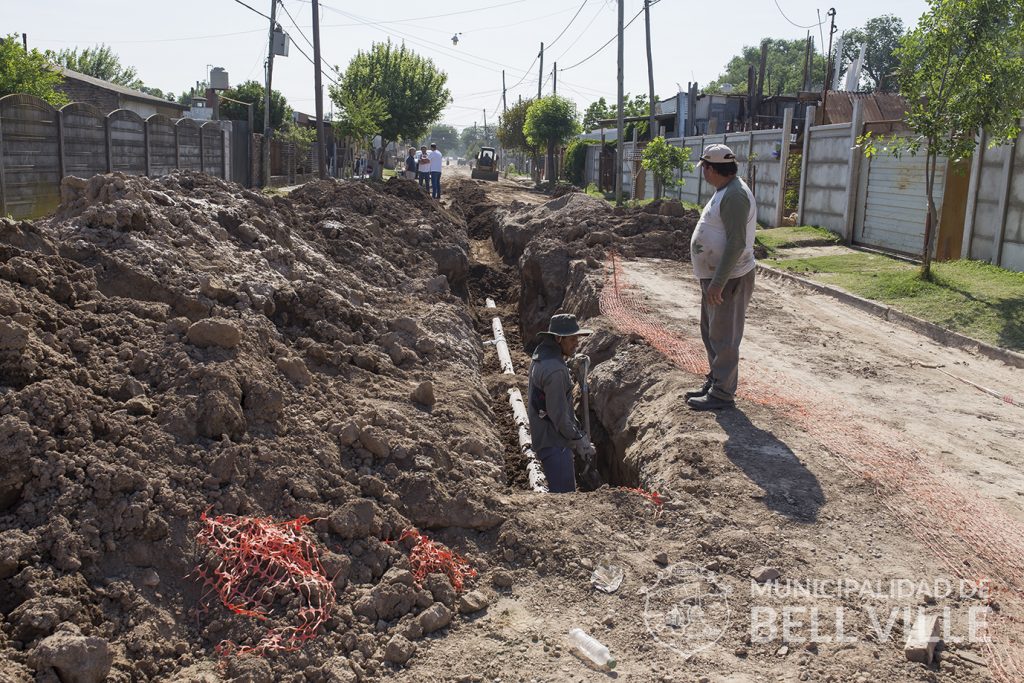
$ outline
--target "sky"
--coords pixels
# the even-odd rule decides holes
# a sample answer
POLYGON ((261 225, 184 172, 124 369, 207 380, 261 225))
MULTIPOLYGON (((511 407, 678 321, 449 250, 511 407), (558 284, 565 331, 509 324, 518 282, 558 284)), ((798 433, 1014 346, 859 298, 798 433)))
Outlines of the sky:
MULTIPOLYGON (((616 0, 436 0, 430 3, 401 0, 380 3, 328 0, 320 3, 325 113, 330 113, 327 77, 337 80, 355 53, 389 37, 429 58, 446 74, 453 99, 440 121, 460 128, 495 123, 501 110, 502 69, 505 73, 508 103, 537 94, 539 46, 545 42, 543 95, 553 92, 552 64, 558 62, 558 94, 574 99, 580 111, 601 96, 614 103, 616 92, 616 40, 617 8, 616 0)), ((176 0, 172 3, 148 0, 0 0, 4 32, 27 33, 29 47, 56 50, 107 43, 125 64, 134 66, 146 85, 177 93, 206 78, 209 65, 227 69, 232 87, 252 78, 263 82, 269 21, 261 15, 271 12, 268 0, 176 0)), ((812 34, 819 49, 828 38, 827 6, 811 0, 732 0, 728 3, 656 0, 650 9, 655 88, 658 98, 670 97, 692 80, 702 85, 717 78, 730 58, 765 37, 795 39, 812 34)), ((278 8, 278 21, 293 40, 289 56, 274 58, 273 89, 281 91, 294 109, 312 114, 315 110, 312 63, 301 52, 313 57, 311 0, 285 0, 278 8)), ((626 22, 637 16, 625 32, 624 80, 627 93, 648 92, 643 0, 624 0, 626 22)), ((927 9, 926 0, 860 0, 837 7, 836 36, 881 14, 897 14, 909 29, 927 9)))

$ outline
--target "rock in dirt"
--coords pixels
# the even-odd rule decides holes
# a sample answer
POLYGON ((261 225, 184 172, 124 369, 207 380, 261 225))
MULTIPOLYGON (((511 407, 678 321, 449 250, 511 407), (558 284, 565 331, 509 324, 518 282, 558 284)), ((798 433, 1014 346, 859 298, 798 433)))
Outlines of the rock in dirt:
POLYGON ((753 580, 759 583, 765 583, 777 580, 781 575, 780 571, 777 568, 764 566, 758 566, 750 570, 750 575, 753 580))
POLYGON ((237 346, 241 339, 241 331, 235 322, 221 318, 208 318, 192 324, 187 331, 187 338, 191 344, 201 347, 217 347, 229 349, 237 346))
POLYGON ((509 588, 513 586, 514 581, 511 573, 503 570, 497 570, 491 576, 492 585, 498 588, 509 588))
POLYGON ((99 683, 107 678, 113 659, 113 654, 106 639, 94 636, 84 636, 79 633, 65 630, 56 633, 41 641, 31 654, 31 659, 38 672, 52 669, 63 683, 99 683))
POLYGON ((445 627, 450 624, 452 617, 452 613, 444 604, 436 603, 419 615, 419 622, 422 627, 424 634, 429 634, 445 627))
POLYGON ((404 665, 411 658, 415 651, 416 645, 402 635, 396 634, 387 642, 384 655, 386 661, 399 665, 404 665))
POLYGON ((488 598, 480 591, 470 591, 459 597, 459 612, 463 614, 470 614, 478 612, 484 609, 488 606, 489 602, 488 598))
POLYGON ((433 385, 430 381, 425 381, 420 383, 412 393, 411 398, 414 402, 425 406, 429 408, 433 407, 435 403, 435 398, 433 385))

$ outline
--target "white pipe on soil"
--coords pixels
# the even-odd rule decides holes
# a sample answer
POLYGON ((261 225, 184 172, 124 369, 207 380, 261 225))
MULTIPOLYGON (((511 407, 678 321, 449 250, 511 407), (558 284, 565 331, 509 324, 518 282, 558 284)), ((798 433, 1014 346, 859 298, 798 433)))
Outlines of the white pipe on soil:
MULTIPOLYGON (((532 447, 527 411, 520 392, 518 388, 508 389, 509 398, 518 432, 518 438, 521 452, 527 461, 527 469, 528 479, 531 489, 537 492, 548 493, 548 485, 542 468, 532 447)), ((495 316, 492 320, 492 328, 494 335, 494 341, 498 354, 503 373, 515 375, 514 368, 499 316, 495 316)), ((486 308, 495 309, 496 305, 493 299, 487 298, 485 302, 486 308)))

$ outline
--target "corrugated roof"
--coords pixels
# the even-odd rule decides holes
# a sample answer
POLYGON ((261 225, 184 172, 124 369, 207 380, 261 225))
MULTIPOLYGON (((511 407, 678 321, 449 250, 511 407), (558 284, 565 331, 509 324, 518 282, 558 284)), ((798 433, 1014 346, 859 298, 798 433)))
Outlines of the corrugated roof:
POLYGON ((122 86, 90 76, 62 67, 61 70, 65 78, 76 80, 139 100, 147 101, 176 107, 182 110, 188 109, 187 106, 151 95, 143 92, 122 86))
POLYGON ((852 120, 854 102, 861 101, 863 114, 865 123, 880 121, 891 121, 902 120, 907 109, 905 98, 897 94, 873 93, 862 93, 842 91, 828 92, 826 103, 827 123, 844 123, 852 120))

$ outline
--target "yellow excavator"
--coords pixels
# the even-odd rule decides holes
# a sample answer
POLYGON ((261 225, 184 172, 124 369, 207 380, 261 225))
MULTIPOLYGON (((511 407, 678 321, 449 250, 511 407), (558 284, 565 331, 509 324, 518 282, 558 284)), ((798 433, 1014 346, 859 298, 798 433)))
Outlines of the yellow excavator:
POLYGON ((499 178, 497 167, 497 154, 495 148, 491 147, 482 147, 476 157, 476 163, 470 174, 473 179, 477 179, 493 181, 497 181, 499 178))

